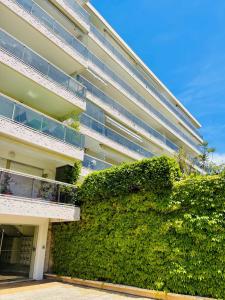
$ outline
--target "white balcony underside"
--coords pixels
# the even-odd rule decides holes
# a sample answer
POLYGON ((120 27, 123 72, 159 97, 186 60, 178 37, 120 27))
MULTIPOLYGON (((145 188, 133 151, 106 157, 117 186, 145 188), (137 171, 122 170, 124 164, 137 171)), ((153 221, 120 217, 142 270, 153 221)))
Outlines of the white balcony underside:
POLYGON ((81 125, 80 130, 81 133, 90 137, 102 144, 126 156, 135 160, 140 160, 144 158, 144 156, 143 156, 138 153, 128 149, 128 148, 118 143, 117 143, 110 139, 91 129, 83 125, 81 125))
POLYGON ((13 215, 23 217, 35 217, 40 218, 51 219, 52 222, 57 221, 76 221, 80 219, 80 208, 70 205, 66 205, 54 203, 38 200, 32 200, 27 198, 23 198, 15 197, 8 195, 6 196, 0 195, 0 217, 3 215, 8 216, 13 215))
POLYGON ((83 160, 83 150, 78 149, 74 146, 70 145, 59 140, 44 134, 25 126, 19 124, 3 117, 0 117, 0 134, 22 142, 33 146, 39 148, 64 156, 74 159, 79 160, 83 160))
POLYGON ((63 115, 72 111, 73 110, 84 111, 87 104, 78 97, 65 89, 54 82, 49 80, 40 73, 3 51, 0 51, 0 90, 4 93, 12 96, 17 99, 22 99, 25 103, 38 109, 44 112, 48 112, 50 109, 52 115, 63 115))

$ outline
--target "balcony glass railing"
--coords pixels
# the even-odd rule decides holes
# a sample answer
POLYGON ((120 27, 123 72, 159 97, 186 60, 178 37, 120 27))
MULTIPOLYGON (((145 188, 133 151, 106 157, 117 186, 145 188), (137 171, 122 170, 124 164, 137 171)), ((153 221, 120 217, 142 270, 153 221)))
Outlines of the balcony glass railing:
POLYGON ((83 113, 80 118, 80 122, 87 127, 88 127, 106 137, 127 148, 135 152, 136 152, 145 157, 150 157, 154 156, 154 154, 137 144, 129 140, 115 131, 107 127, 103 124, 99 122, 87 115, 83 113))
POLYGON ((72 185, 67 184, 55 181, 33 176, 28 175, 13 171, 0 168, 0 193, 1 195, 32 199, 51 202, 72 204, 73 202, 72 194, 74 194, 76 188, 72 185))
POLYGON ((190 138, 163 115, 141 96, 135 91, 126 83, 118 76, 107 66, 99 59, 96 56, 89 52, 89 61, 91 61, 93 65, 99 69, 103 72, 113 80, 119 84, 121 88, 125 90, 130 96, 134 98, 144 106, 152 113, 155 115, 170 127, 176 132, 188 141, 195 149, 199 150, 197 145, 193 142, 191 138, 190 138))
POLYGON ((96 171, 98 170, 102 170, 113 167, 112 166, 112 164, 110 164, 102 160, 96 158, 86 154, 84 155, 84 159, 82 163, 83 165, 83 167, 96 171))
MULTIPOLYGON (((90 52, 88 50, 85 46, 70 33, 61 25, 57 22, 47 13, 35 3, 31 0, 15 0, 16 2, 34 16, 57 35, 62 39, 76 51, 78 51, 86 60, 89 55, 89 60, 98 67, 105 72, 115 80, 126 90, 133 96, 146 106, 147 106, 148 102, 143 98, 139 95, 128 85, 116 75, 100 60, 90 52)), ((60 79, 60 83, 62 83, 59 75, 53 74, 54 79, 60 79)), ((68 84, 69 90, 73 84, 68 84)), ((157 89, 155 87, 155 93, 158 93, 160 95, 157 89)), ((77 93, 82 95, 82 92, 77 93)), ((169 105, 173 106, 170 102, 169 105)), ((121 54, 121 57, 125 58, 121 54)), ((43 72, 43 67, 41 71, 43 72)), ((71 81, 71 77, 70 78, 71 81)))
POLYGON ((78 132, 71 128, 64 125, 63 124, 45 116, 25 106, 15 102, 11 100, 7 97, 0 94, 0 115, 5 117, 24 126, 28 127, 44 134, 50 136, 79 148, 82 149, 84 148, 84 136, 78 132))
MULTIPOLYGON (((146 106, 150 108, 147 101, 138 94, 128 85, 116 75, 100 60, 95 56, 78 40, 70 33, 60 24, 53 19, 50 15, 41 8, 36 3, 31 0, 13 0, 15 1, 26 10, 35 17, 47 27, 51 30, 70 46, 77 52, 78 51, 86 60, 89 56, 89 60, 93 62, 92 63, 98 67, 115 80, 126 90, 139 101, 146 106)), ((99 39, 101 35, 101 37, 105 39, 97 29, 95 31, 96 34, 99 33, 99 39)), ((61 82, 61 78, 55 74, 52 75, 55 75, 53 79, 60 78, 60 84, 61 82)), ((192 145, 196 147, 195 142, 194 144, 190 138, 189 141, 192 145)), ((155 92, 160 96, 159 91, 155 88, 155 92)), ((124 57, 120 54, 121 58, 128 63, 124 57)), ((184 136, 183 132, 181 130, 180 133, 184 136)), ((172 145, 169 141, 167 145, 172 145)), ((107 44, 111 45, 107 40, 107 44)), ((137 70, 133 67, 132 65, 133 70, 137 70)), ((68 84, 69 89, 71 84, 68 84)), ((82 95, 82 92, 77 93, 82 95)), ((173 106, 170 102, 169 105, 173 106)))
POLYGON ((95 96, 115 110, 116 110, 121 114, 122 114, 129 119, 135 124, 136 124, 145 130, 150 134, 164 143, 172 149, 178 152, 179 148, 179 147, 170 140, 151 127, 146 123, 131 113, 121 105, 115 101, 105 94, 100 90, 84 78, 82 76, 78 76, 77 78, 79 82, 80 82, 86 87, 89 92, 95 96))
MULTIPOLYGON (((14 0, 15 2, 30 14, 34 17, 46 27, 50 30, 56 35, 70 46, 84 58, 87 59, 88 55, 88 51, 86 47, 68 31, 58 22, 35 2, 31 0, 14 0)), ((59 12, 58 13, 63 16, 65 16, 59 12)))
POLYGON ((76 0, 63 0, 75 13, 79 15, 82 20, 89 26, 90 24, 90 16, 86 10, 81 6, 78 4, 76 0))
POLYGON ((148 88, 165 104, 177 115, 196 133, 199 137, 201 137, 200 133, 198 131, 188 118, 179 108, 172 104, 168 98, 163 94, 160 92, 156 85, 153 81, 149 76, 150 75, 146 74, 146 77, 133 65, 120 53, 120 51, 115 48, 110 42, 96 27, 92 25, 91 27, 91 31, 96 38, 113 54, 119 59, 122 64, 126 67, 148 88))
POLYGON ((1 29, 0 30, 0 48, 5 51, 17 58, 27 65, 33 68, 44 76, 48 79, 54 82, 70 92, 77 96, 83 101, 86 95, 86 90, 84 86, 83 86, 73 78, 69 76, 61 70, 55 66, 26 46, 1 29))

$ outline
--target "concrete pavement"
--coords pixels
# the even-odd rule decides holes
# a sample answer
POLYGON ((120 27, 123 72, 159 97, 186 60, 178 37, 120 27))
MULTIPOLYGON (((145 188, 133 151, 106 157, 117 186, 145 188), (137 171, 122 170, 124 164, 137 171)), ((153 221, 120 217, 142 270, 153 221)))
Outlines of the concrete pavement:
POLYGON ((0 300, 143 300, 147 298, 145 298, 132 296, 116 293, 89 288, 82 287, 58 282, 41 281, 43 282, 33 282, 13 284, 9 284, 4 286, 0 286, 0 300))

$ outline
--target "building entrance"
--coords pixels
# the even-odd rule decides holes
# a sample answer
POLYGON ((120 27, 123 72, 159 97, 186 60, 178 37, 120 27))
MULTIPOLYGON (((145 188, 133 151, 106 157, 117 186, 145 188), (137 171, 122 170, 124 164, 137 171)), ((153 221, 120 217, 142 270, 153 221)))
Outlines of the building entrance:
POLYGON ((0 282, 6 281, 14 281, 23 280, 29 277, 32 259, 34 236, 35 226, 17 225, 10 225, 0 224, 0 282))

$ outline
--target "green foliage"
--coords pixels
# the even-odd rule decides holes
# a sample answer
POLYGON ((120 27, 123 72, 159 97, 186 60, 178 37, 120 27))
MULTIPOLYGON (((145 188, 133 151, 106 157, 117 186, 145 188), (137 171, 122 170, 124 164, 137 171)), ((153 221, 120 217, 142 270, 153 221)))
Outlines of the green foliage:
POLYGON ((104 200, 114 196, 125 195, 139 191, 151 191, 160 194, 168 192, 172 187, 174 181, 180 178, 180 172, 178 164, 172 159, 166 156, 156 157, 150 159, 146 159, 132 163, 123 164, 123 165, 105 170, 92 173, 84 180, 80 190, 80 201, 89 201, 104 200))
POLYGON ((209 175, 210 173, 210 165, 212 162, 212 156, 210 160, 210 154, 212 154, 217 150, 214 148, 212 148, 208 146, 208 142, 206 141, 205 141, 200 145, 201 147, 201 153, 197 158, 199 161, 202 169, 206 171, 209 175))
MULTIPOLYGON (((161 290, 184 294, 204 296, 225 299, 225 176, 193 176, 181 181, 177 181, 171 188, 171 182, 167 185, 160 177, 163 173, 170 182, 172 173, 165 172, 165 158, 163 158, 164 164, 159 158, 160 167, 156 165, 156 160, 152 162, 157 170, 149 172, 142 168, 149 175, 145 175, 149 184, 138 181, 138 192, 128 194, 122 187, 122 193, 118 195, 119 187, 116 179, 116 196, 104 199, 104 194, 100 193, 100 178, 95 182, 99 187, 94 187, 94 181, 84 183, 88 188, 93 187, 93 194, 86 194, 86 198, 81 208, 82 218, 81 222, 54 225, 53 231, 54 243, 53 251, 54 263, 54 270, 57 274, 95 280, 99 280, 151 289, 161 290), (152 176, 156 176, 155 183, 159 187, 151 188, 153 181, 152 176), (169 188, 166 193, 161 193, 160 188, 164 187, 169 188)), ((130 182, 127 187, 129 191, 134 191, 130 182)), ((172 171, 175 180, 178 175, 172 171)), ((122 174, 123 167, 118 171, 122 174)), ((128 181, 131 182, 128 171, 128 181)), ((136 175, 136 167, 133 171, 136 175)), ((110 195, 108 190, 106 196, 110 195)), ((128 169, 131 173, 130 165, 128 169)))
POLYGON ((67 125, 71 127, 77 131, 79 131, 80 127, 79 114, 81 114, 76 111, 73 111, 73 112, 66 115, 59 119, 61 122, 65 122, 67 125))
POLYGON ((225 165, 224 163, 220 164, 215 163, 213 162, 209 162, 207 167, 207 171, 209 175, 215 175, 224 174, 225 172, 225 165))
POLYGON ((196 171, 194 167, 193 160, 192 161, 186 152, 183 148, 179 148, 179 150, 176 154, 175 158, 179 166, 183 177, 191 175, 196 173, 196 171))
POLYGON ((77 198, 77 189, 75 187, 71 186, 61 186, 60 189, 60 196, 62 203, 72 204, 76 204, 77 198))
POLYGON ((64 167, 63 172, 63 174, 60 174, 60 181, 65 182, 71 184, 75 184, 78 180, 80 175, 81 167, 81 163, 79 161, 75 161, 73 166, 68 165, 64 167))

